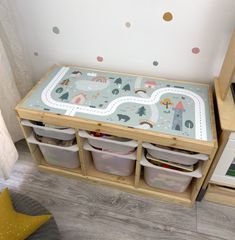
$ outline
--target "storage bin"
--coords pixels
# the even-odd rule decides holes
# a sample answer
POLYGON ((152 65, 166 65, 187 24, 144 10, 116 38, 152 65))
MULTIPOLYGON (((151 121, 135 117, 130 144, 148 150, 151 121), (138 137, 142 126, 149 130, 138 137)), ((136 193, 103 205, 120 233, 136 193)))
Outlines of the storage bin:
POLYGON ((78 168, 80 167, 80 163, 78 153, 78 149, 79 151, 77 144, 67 147, 58 146, 44 143, 42 143, 36 140, 34 135, 32 134, 31 136, 26 139, 30 143, 37 144, 39 147, 46 161, 50 164, 62 167, 74 169, 72 168, 78 168))
POLYGON ((72 140, 60 140, 55 138, 51 138, 40 136, 36 134, 35 135, 36 140, 40 141, 38 142, 49 144, 58 146, 67 147, 72 146, 74 143, 74 139, 72 140))
POLYGON ((108 152, 101 151, 96 149, 91 146, 86 142, 84 145, 84 149, 90 151, 92 154, 94 165, 97 170, 101 172, 108 173, 120 176, 128 176, 132 174, 134 170, 135 163, 136 157, 136 152, 125 155, 115 154, 108 152))
POLYGON ((144 166, 144 179, 145 181, 149 186, 162 189, 175 192, 184 192, 187 188, 191 181, 193 177, 198 178, 202 177, 200 164, 199 163, 197 169, 192 172, 184 172, 166 168, 161 167, 154 165, 147 161, 146 157, 144 155, 142 156, 141 165, 144 166))
POLYGON ((147 152, 146 155, 146 157, 147 161, 148 161, 153 164, 159 166, 165 166, 165 167, 177 170, 182 171, 192 172, 194 169, 194 165, 185 165, 169 161, 158 159, 155 158, 147 152))
POLYGON ((42 126, 38 125, 33 121, 26 120, 22 120, 21 123, 24 126, 32 127, 34 131, 37 135, 51 138, 55 138, 61 140, 71 140, 75 138, 75 130, 70 128, 64 128, 58 127, 58 128, 42 126))
POLYGON ((179 152, 172 150, 165 149, 154 145, 150 143, 143 143, 143 147, 146 148, 149 154, 158 159, 160 159, 178 163, 186 165, 192 165, 196 163, 200 160, 206 161, 209 158, 208 155, 199 153, 192 154, 188 153, 179 152))
POLYGON ((105 138, 106 137, 96 137, 90 134, 86 131, 79 131, 79 136, 80 136, 87 139, 89 144, 95 148, 108 152, 110 152, 124 155, 134 151, 137 146, 138 145, 136 141, 125 138, 122 138, 113 136, 105 138))

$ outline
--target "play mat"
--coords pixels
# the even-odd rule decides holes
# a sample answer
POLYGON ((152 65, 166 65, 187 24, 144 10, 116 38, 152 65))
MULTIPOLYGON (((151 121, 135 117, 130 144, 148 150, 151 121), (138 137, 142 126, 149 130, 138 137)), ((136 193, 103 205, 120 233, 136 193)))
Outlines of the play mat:
POLYGON ((210 112, 208 92, 208 86, 170 81, 116 73, 112 73, 75 67, 55 67, 47 76, 45 80, 33 90, 31 94, 23 103, 20 107, 46 112, 65 115, 115 124, 129 126, 133 128, 140 128, 149 131, 154 131, 200 140, 211 141, 212 137, 210 119, 210 112))

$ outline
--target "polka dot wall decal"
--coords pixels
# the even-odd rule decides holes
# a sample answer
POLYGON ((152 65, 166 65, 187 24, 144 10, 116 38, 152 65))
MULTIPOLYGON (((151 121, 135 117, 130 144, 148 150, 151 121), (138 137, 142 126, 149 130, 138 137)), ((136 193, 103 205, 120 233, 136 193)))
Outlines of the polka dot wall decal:
POLYGON ((192 48, 192 53, 195 54, 199 54, 200 52, 200 48, 196 47, 192 48))
POLYGON ((158 64, 158 61, 153 61, 153 65, 156 66, 158 66, 159 62, 158 64))
POLYGON ((131 27, 131 23, 130 22, 126 22, 125 25, 128 29, 129 28, 131 27))
POLYGON ((34 52, 34 56, 38 56, 39 55, 38 52, 34 52))
POLYGON ((166 21, 171 21, 173 18, 173 16, 171 12, 165 12, 163 16, 163 19, 166 21))
POLYGON ((101 56, 97 56, 97 60, 98 62, 102 62, 103 61, 103 57, 101 56))
POLYGON ((52 29, 52 30, 55 34, 59 34, 60 33, 60 29, 56 26, 55 25, 52 29))

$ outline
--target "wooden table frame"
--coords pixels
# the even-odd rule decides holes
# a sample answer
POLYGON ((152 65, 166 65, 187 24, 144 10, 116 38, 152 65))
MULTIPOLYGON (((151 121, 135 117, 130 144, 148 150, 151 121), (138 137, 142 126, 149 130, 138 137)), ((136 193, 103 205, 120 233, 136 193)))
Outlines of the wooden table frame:
MULTIPOLYGON (((219 127, 221 130, 219 136, 219 147, 209 171, 206 176, 199 195, 198 200, 201 200, 205 196, 206 199, 210 201, 221 202, 219 203, 227 204, 231 206, 231 201, 232 195, 234 199, 235 199, 235 189, 229 188, 232 186, 225 186, 221 183, 211 181, 211 178, 216 167, 232 132, 235 132, 235 121, 234 123, 235 115, 235 106, 232 95, 231 91, 229 88, 225 99, 222 99, 221 91, 220 88, 219 79, 215 79, 215 94, 217 103, 219 118, 219 127)), ((235 206, 235 200, 234 201, 233 206, 235 206)))
MULTIPOLYGON (((219 136, 219 147, 214 160, 206 177, 203 184, 198 197, 198 201, 202 199, 206 193, 205 198, 211 201, 220 202, 231 206, 231 198, 235 199, 235 189, 226 189, 231 186, 226 186, 218 182, 213 182, 210 180, 220 158, 229 139, 230 134, 235 131, 235 106, 232 95, 230 86, 235 76, 235 30, 234 30, 231 37, 229 44, 219 76, 214 82, 215 86, 215 95, 218 111, 218 115, 219 121, 218 126, 221 130, 219 136)), ((233 200, 233 206, 235 206, 235 200, 233 200)))
MULTIPOLYGON (((209 142, 205 141, 196 140, 188 138, 169 135, 157 132, 153 132, 107 123, 81 119, 77 117, 73 117, 49 113, 28 109, 22 108, 21 104, 29 97, 36 87, 42 83, 47 75, 26 95, 26 97, 16 106, 19 122, 23 119, 33 120, 42 122, 53 125, 73 128, 76 132, 77 143, 79 148, 79 156, 82 168, 73 170, 49 165, 44 159, 42 154, 38 146, 34 144, 28 143, 30 151, 40 170, 54 173, 66 176, 89 180, 120 188, 125 190, 155 197, 155 198, 181 204, 187 206, 192 206, 204 181, 206 175, 211 165, 217 149, 217 141, 211 89, 209 88, 210 111, 213 140, 209 142), (188 150, 208 154, 209 156, 209 160, 202 163, 202 170, 203 176, 199 179, 194 179, 186 191, 182 193, 176 193, 153 188, 147 185, 144 181, 141 172, 141 167, 140 162, 142 155, 142 142, 148 142, 176 148, 188 150), (80 130, 95 131, 135 140, 138 142, 135 172, 132 176, 126 177, 121 177, 96 171, 96 170, 91 163, 91 158, 90 153, 83 150, 84 139, 80 137, 78 133, 80 130)), ((32 128, 20 125, 26 139, 32 134, 32 128)))

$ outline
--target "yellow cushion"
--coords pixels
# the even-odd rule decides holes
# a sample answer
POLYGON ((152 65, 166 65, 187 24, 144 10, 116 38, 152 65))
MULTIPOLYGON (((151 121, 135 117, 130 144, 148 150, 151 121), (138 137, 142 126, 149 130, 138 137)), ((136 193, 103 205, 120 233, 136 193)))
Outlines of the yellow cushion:
POLYGON ((0 193, 0 240, 24 240, 34 232, 42 225, 50 219, 51 215, 31 216, 19 213, 14 210, 10 197, 9 193, 7 188, 0 193))

